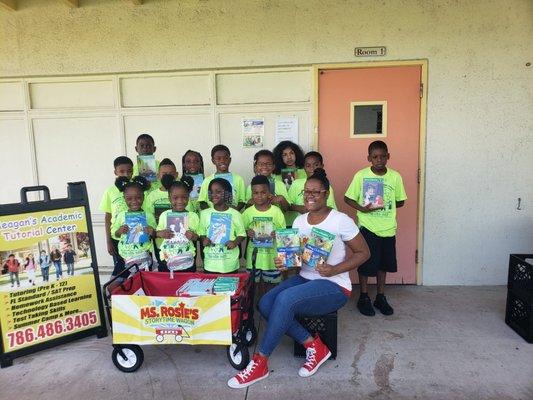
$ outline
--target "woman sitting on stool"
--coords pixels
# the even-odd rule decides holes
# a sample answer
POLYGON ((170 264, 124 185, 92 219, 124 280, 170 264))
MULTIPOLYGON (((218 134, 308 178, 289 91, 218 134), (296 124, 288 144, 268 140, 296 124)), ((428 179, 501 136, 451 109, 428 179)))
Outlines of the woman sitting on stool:
MULTIPOLYGON (((307 179, 304 189, 304 204, 308 212, 297 217, 293 224, 293 228, 298 228, 301 238, 309 237, 313 227, 329 232, 335 236, 332 248, 326 263, 318 264, 315 269, 303 263, 299 274, 286 280, 265 294, 259 302, 260 313, 268 322, 259 349, 246 368, 228 381, 230 388, 244 388, 267 377, 270 373, 266 361, 285 333, 306 347, 306 361, 298 372, 301 377, 307 377, 313 375, 321 365, 330 357, 331 353, 318 336, 314 337, 295 319, 299 315, 311 316, 327 314, 336 311, 346 304, 351 294, 351 283, 348 271, 355 269, 369 258, 370 254, 366 243, 352 219, 345 214, 327 207, 326 203, 329 193, 329 182, 323 169, 316 169, 313 175, 307 179), (352 254, 346 259, 345 244, 351 249, 352 254)), ((282 261, 278 258, 275 266, 283 271, 282 261)))

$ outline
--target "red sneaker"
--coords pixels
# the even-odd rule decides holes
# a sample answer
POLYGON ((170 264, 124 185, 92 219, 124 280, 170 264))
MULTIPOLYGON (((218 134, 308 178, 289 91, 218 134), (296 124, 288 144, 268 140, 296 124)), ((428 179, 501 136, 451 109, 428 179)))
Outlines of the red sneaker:
POLYGON ((268 377, 269 373, 267 362, 267 358, 258 354, 254 354, 252 359, 244 370, 239 373, 234 377, 230 379, 227 383, 230 388, 244 388, 249 386, 259 381, 268 377))
POLYGON ((300 377, 308 377, 314 374, 323 363, 328 360, 331 355, 330 351, 327 347, 321 340, 318 334, 310 345, 306 346, 306 361, 300 369, 298 373, 300 377))

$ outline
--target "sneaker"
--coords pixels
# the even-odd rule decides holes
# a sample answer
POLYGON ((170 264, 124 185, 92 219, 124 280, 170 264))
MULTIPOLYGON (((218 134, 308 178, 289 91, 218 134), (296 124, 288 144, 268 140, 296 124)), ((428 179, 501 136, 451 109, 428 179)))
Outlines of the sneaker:
POLYGON ((381 294, 378 294, 373 304, 383 315, 392 315, 394 311, 393 309, 388 303, 385 296, 381 294))
POLYGON ((227 383, 230 388, 245 388, 259 381, 268 377, 269 373, 267 362, 267 358, 258 354, 254 354, 252 359, 244 370, 239 373, 234 377, 230 379, 227 383))
POLYGON ((357 303, 357 308, 359 309, 360 313, 366 316, 373 316, 375 315, 375 311, 373 307, 372 308, 372 303, 368 295, 366 294, 361 294, 357 303))
POLYGON ((328 360, 331 355, 331 353, 327 346, 323 343, 318 335, 313 341, 306 349, 306 361, 300 369, 299 369, 298 373, 300 377, 308 377, 314 374, 323 363, 328 360))

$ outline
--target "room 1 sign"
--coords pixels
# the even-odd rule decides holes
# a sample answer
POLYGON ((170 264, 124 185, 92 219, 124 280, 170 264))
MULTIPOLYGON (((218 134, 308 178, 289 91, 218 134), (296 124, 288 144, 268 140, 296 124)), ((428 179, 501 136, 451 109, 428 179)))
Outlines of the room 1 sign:
POLYGON ((354 55, 357 57, 364 57, 381 56, 385 56, 386 54, 386 47, 384 46, 378 46, 376 47, 356 47, 354 50, 354 55))

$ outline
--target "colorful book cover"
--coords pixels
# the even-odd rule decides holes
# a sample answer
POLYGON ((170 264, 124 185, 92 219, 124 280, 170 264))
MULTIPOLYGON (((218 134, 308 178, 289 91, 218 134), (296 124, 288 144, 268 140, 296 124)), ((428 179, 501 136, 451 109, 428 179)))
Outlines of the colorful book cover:
POLYGON ((303 250, 302 257, 303 261, 309 266, 314 268, 321 263, 325 263, 331 251, 335 237, 333 234, 315 227, 313 227, 303 250))
POLYGON ((296 168, 283 168, 285 169, 281 169, 281 178, 285 185, 288 190, 296 178, 296 168))
POLYGON ((161 259, 165 260, 170 271, 182 270, 192 267, 194 264, 194 256, 189 250, 189 241, 185 235, 188 229, 188 212, 171 212, 167 214, 166 227, 174 233, 174 236, 170 239, 165 239, 161 245, 160 254, 161 259))
POLYGON ((254 232, 254 237, 252 241, 254 247, 273 247, 273 239, 272 234, 274 231, 274 226, 272 217, 253 217, 251 228, 254 232))
POLYGON ((210 218, 210 222, 208 234, 208 238, 210 239, 213 244, 221 245, 225 245, 230 239, 231 227, 231 214, 213 212, 210 218))
POLYGON ((368 206, 366 205, 371 204, 371 208, 383 208, 383 195, 384 191, 383 186, 383 178, 363 178, 363 206, 368 206))
POLYGON ((142 244, 150 240, 149 234, 145 233, 144 228, 148 226, 147 221, 146 214, 143 212, 127 212, 125 215, 125 223, 129 229, 127 233, 126 244, 142 244))
POLYGON ((157 224, 159 221, 159 219, 162 213, 167 210, 171 209, 171 205, 169 204, 155 204, 154 207, 154 214, 157 224))
POLYGON ((233 205, 234 204, 236 204, 236 200, 235 202, 236 196, 236 189, 234 185, 233 179, 233 175, 230 173, 215 173, 215 178, 221 178, 227 180, 230 184, 232 188, 233 205))
POLYGON ((191 177, 194 181, 194 185, 192 190, 190 194, 190 199, 192 200, 196 200, 198 199, 201 186, 204 180, 204 175, 202 174, 186 174, 186 175, 191 177))
POLYGON ((275 178, 271 176, 269 179, 269 184, 270 192, 272 195, 276 195, 275 186, 275 178))
POLYGON ((299 267, 302 265, 301 260, 300 238, 298 234, 298 229, 294 228, 286 229, 276 230, 276 244, 278 257, 282 259, 283 264, 286 268, 299 267))
POLYGON ((157 179, 157 169, 155 157, 154 155, 138 155, 137 160, 139 175, 142 176, 151 182, 155 182, 157 179))

